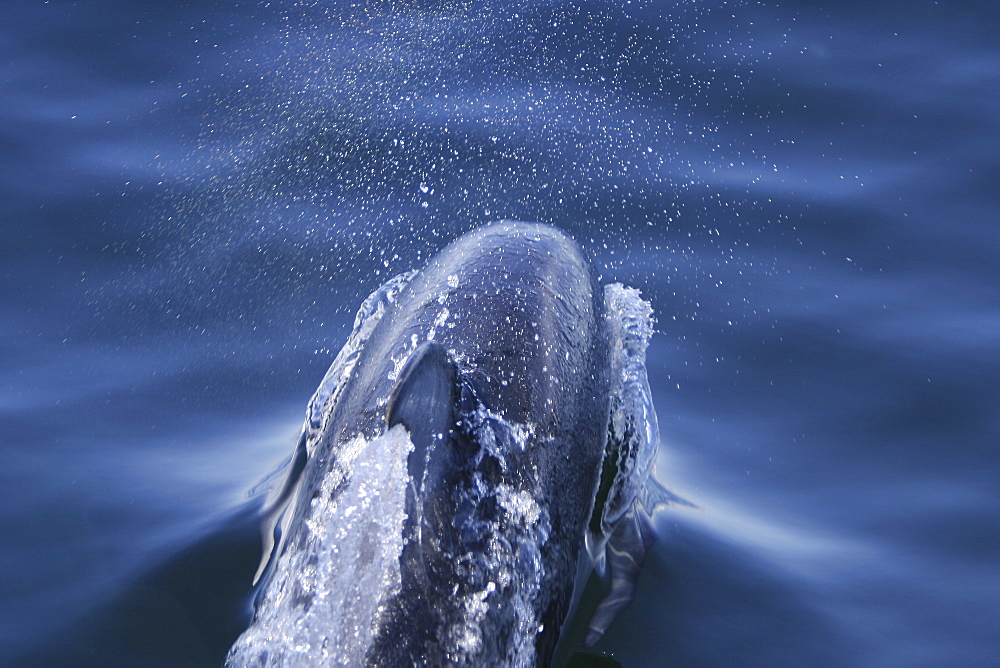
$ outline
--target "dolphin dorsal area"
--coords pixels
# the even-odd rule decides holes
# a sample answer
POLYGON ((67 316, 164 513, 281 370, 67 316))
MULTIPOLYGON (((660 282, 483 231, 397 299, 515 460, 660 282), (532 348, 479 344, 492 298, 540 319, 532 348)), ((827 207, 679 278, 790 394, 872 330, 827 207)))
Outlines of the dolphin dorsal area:
POLYGON ((282 535, 257 592, 253 623, 229 651, 229 665, 429 665, 465 663, 491 665, 548 665, 572 608, 581 562, 606 564, 611 590, 594 615, 589 641, 596 640, 630 598, 649 527, 639 501, 656 447, 656 426, 645 378, 644 355, 651 313, 636 292, 617 286, 601 287, 579 246, 564 233, 544 225, 504 222, 475 230, 453 242, 421 269, 389 282, 365 302, 352 333, 310 405, 300 444, 306 460, 299 475, 282 487, 282 502, 269 510, 269 528, 281 514, 282 535))

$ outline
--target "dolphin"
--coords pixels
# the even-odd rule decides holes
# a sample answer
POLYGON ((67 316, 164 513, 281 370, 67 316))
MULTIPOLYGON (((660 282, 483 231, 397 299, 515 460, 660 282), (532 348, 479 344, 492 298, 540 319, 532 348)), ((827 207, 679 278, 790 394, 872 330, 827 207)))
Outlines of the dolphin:
POLYGON ((652 310, 637 291, 615 284, 602 288, 578 244, 551 226, 507 221, 477 229, 455 240, 423 268, 392 279, 364 301, 348 340, 313 397, 285 484, 273 492, 263 523, 266 544, 252 623, 229 650, 227 665, 549 665, 561 633, 593 568, 610 580, 609 591, 594 612, 586 642, 592 645, 634 596, 636 579, 651 537, 651 510, 670 495, 649 478, 659 438, 645 370, 645 349, 652 330, 652 310))

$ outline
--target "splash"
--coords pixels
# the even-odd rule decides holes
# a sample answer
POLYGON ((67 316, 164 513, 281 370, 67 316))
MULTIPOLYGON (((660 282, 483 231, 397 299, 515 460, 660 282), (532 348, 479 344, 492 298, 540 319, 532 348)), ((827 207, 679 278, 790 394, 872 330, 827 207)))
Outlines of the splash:
POLYGON ((404 502, 407 479, 406 459, 413 446, 405 429, 398 427, 369 442, 359 437, 342 448, 343 464, 324 478, 312 505, 312 511, 297 549, 286 550, 276 565, 271 581, 258 599, 255 623, 236 641, 226 661, 229 666, 307 664, 319 658, 327 665, 362 665, 376 624, 387 600, 401 590, 400 556, 403 549, 404 502))

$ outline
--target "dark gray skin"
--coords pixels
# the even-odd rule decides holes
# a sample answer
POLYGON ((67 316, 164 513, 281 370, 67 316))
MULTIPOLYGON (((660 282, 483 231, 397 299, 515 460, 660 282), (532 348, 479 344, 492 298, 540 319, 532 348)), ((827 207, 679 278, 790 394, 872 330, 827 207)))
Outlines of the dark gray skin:
POLYGON ((593 513, 607 437, 609 413, 609 355, 603 292, 576 242, 553 228, 536 224, 500 223, 468 233, 444 249, 405 287, 370 336, 302 476, 301 492, 292 513, 285 550, 303 549, 312 499, 333 467, 343 444, 359 435, 375 438, 397 423, 407 427, 415 447, 406 460, 411 482, 406 493, 405 546, 400 557, 401 590, 387 602, 366 655, 366 663, 385 666, 454 663, 492 664, 518 662, 509 652, 525 610, 514 610, 508 600, 520 587, 490 570, 490 559, 470 559, 467 555, 515 555, 517 577, 531 580, 530 569, 540 569, 540 584, 531 592, 535 664, 549 664, 570 609, 583 536, 593 513), (507 538, 495 491, 499 486, 525 492, 548 512, 545 530, 511 526, 507 538), (473 654, 457 651, 446 630, 479 623, 482 639, 473 654), (497 589, 485 599, 486 612, 472 622, 460 601, 466 593, 482 591, 487 581, 497 589), (516 440, 506 424, 528 425, 527 442, 516 440), (545 538, 534 553, 527 539, 542 533, 545 538), (448 310, 447 325, 439 324, 443 307, 448 310))

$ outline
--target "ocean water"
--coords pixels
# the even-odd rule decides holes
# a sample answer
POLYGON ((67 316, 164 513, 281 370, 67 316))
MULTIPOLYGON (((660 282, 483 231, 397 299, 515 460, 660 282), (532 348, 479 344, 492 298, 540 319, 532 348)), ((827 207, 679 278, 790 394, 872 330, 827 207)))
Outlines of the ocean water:
POLYGON ((656 516, 660 539, 645 566, 636 600, 588 656, 629 665, 996 665, 1000 648, 1000 87, 1000 4, 978 0, 795 1, 453 2, 6 0, 0 34, 0 446, 3 453, 0 567, 0 663, 7 665, 217 665, 248 620, 250 583, 259 558, 252 489, 290 453, 308 400, 346 336, 361 300, 387 278, 413 268, 466 229, 504 217, 553 223, 576 236, 604 277, 641 289, 658 316, 647 359, 662 440, 655 477, 694 506, 667 507, 656 516))

